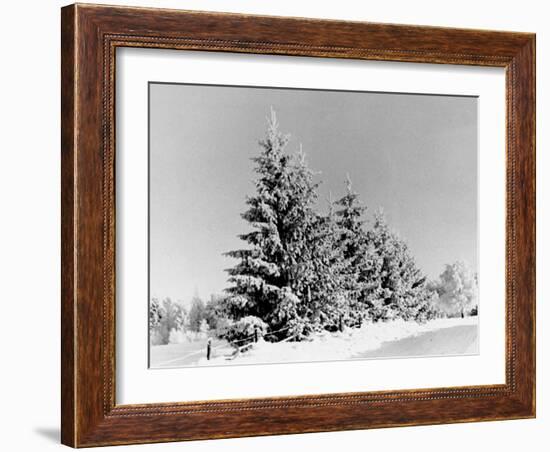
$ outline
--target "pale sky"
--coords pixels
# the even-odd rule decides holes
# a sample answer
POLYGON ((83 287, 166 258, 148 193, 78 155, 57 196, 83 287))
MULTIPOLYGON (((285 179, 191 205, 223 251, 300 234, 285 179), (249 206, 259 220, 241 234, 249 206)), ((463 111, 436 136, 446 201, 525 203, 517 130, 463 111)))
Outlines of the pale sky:
POLYGON ((150 293, 152 297, 169 297, 188 303, 196 291, 204 300, 228 287, 225 269, 236 265, 236 260, 222 256, 224 252, 246 246, 236 235, 249 231, 250 227, 239 215, 246 210, 245 197, 254 193, 252 157, 259 154, 258 140, 263 138, 271 105, 276 110, 282 132, 292 134, 287 151, 294 153, 302 143, 310 167, 318 172, 320 206, 324 209, 329 190, 336 200, 344 193, 346 173, 350 175, 354 187, 367 209, 368 218, 378 207, 383 207, 390 224, 406 240, 420 267, 432 278, 438 277, 447 263, 463 259, 477 270, 477 98, 447 96, 236 87, 166 84, 151 83, 150 88, 150 293))

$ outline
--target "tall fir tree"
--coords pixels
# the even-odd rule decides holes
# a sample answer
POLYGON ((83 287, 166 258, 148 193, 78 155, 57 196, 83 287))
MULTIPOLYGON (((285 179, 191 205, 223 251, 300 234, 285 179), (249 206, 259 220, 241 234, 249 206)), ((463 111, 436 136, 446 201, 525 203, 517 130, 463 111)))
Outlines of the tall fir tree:
POLYGON ((257 178, 255 183, 256 193, 246 199, 248 210, 241 215, 254 229, 239 237, 248 244, 248 248, 227 252, 228 256, 239 259, 239 263, 233 268, 228 270, 231 286, 228 290, 229 311, 235 319, 250 315, 259 317, 274 329, 286 328, 282 335, 306 335, 308 309, 305 295, 309 287, 305 274, 307 254, 306 249, 314 230, 316 216, 313 208, 316 198, 316 185, 313 181, 313 172, 308 168, 303 151, 292 157, 284 152, 290 136, 280 133, 276 114, 272 108, 266 136, 260 143, 261 149, 260 155, 254 159, 257 178))
POLYGON ((369 240, 375 248, 376 280, 376 286, 373 290, 369 309, 373 320, 387 320, 398 319, 424 321, 436 316, 435 303, 435 293, 427 286, 426 277, 418 267, 405 242, 389 227, 382 209, 374 215, 374 223, 368 234, 369 240))
POLYGON ((339 230, 339 237, 336 245, 342 250, 343 266, 342 271, 344 275, 346 296, 348 301, 348 306, 346 323, 352 326, 360 326, 368 316, 367 304, 369 299, 374 275, 373 247, 369 242, 365 227, 364 216, 367 208, 360 203, 358 193, 353 190, 351 179, 348 174, 346 182, 346 194, 335 203, 340 207, 336 214, 338 218, 337 223, 339 230))
POLYGON ((307 247, 307 259, 308 265, 306 275, 308 286, 307 298, 309 310, 308 314, 312 325, 312 329, 317 330, 323 329, 336 330, 339 326, 342 318, 347 312, 348 303, 346 289, 345 261, 342 248, 337 244, 341 233, 336 219, 334 202, 329 194, 327 215, 318 215, 314 224, 314 233, 310 235, 311 242, 307 247))

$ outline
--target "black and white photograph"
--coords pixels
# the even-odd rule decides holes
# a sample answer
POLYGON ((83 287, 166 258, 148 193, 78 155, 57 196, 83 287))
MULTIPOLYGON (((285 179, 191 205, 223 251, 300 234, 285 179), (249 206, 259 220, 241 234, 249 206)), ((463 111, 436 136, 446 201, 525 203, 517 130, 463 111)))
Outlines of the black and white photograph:
POLYGON ((1 443, 5 452, 58 452, 70 449, 113 447, 119 452, 278 452, 282 451, 349 452, 467 452, 488 443, 495 452, 546 452, 550 427, 550 335, 544 325, 550 319, 550 245, 550 129, 550 57, 550 29, 545 1, 501 2, 386 1, 128 0, 44 1, 3 2, 2 51, 2 239, 2 380, 0 398, 5 420, 1 443))
POLYGON ((149 82, 148 255, 148 299, 134 301, 148 304, 149 368, 244 365, 326 361, 478 355, 481 303, 478 296, 478 97, 469 96, 149 82))

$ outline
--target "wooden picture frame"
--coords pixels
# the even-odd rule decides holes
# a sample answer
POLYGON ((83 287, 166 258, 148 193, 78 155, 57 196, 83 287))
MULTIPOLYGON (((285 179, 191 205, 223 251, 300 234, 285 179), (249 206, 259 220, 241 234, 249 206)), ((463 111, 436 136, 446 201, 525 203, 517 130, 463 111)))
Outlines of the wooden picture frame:
POLYGON ((74 4, 63 8, 61 29, 62 45, 62 339, 61 358, 62 412, 62 443, 76 447, 235 437, 526 418, 535 417, 535 34, 228 14, 74 4), (115 400, 115 138, 114 107, 115 51, 119 46, 303 56, 503 67, 506 71, 506 381, 501 385, 315 395, 202 402, 181 402, 141 405, 116 405, 115 400))

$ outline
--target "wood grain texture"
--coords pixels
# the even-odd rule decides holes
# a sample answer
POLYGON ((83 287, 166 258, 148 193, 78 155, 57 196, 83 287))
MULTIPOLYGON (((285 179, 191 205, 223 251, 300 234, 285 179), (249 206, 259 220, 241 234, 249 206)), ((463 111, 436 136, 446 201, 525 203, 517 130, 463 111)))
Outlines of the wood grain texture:
POLYGON ((61 256, 62 260, 61 289, 62 316, 61 321, 61 388, 62 392, 61 409, 63 416, 63 424, 61 436, 63 444, 75 444, 74 434, 76 388, 74 384, 75 370, 74 352, 75 328, 74 316, 75 310, 73 304, 76 299, 74 295, 74 250, 75 246, 74 233, 75 220, 74 215, 74 186, 75 130, 75 66, 74 51, 75 47, 74 12, 73 8, 62 9, 61 48, 61 69, 62 73, 61 90, 62 94, 61 103, 62 114, 61 119, 61 226, 61 256))
POLYGON ((534 417, 535 413, 535 38, 533 34, 241 15, 77 4, 62 8, 62 423, 62 443, 76 447, 370 428, 534 417), (288 55, 506 67, 507 156, 506 283, 506 384, 502 385, 217 401, 119 406, 115 402, 115 146, 114 83, 116 48, 124 46, 288 55))

